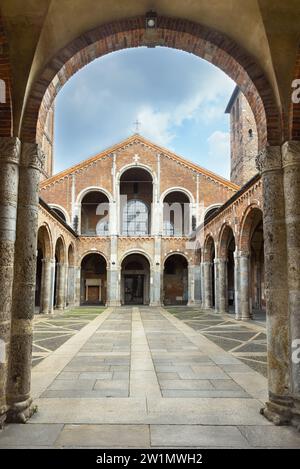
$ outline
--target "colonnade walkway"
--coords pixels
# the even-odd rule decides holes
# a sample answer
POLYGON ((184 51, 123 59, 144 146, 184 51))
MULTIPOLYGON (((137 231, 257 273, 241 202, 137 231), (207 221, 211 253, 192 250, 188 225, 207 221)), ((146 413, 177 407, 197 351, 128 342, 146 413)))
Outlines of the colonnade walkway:
POLYGON ((267 382, 265 377, 210 340, 199 330, 192 328, 174 315, 162 308, 138 307, 107 308, 89 322, 67 341, 36 365, 32 372, 32 393, 39 410, 26 425, 8 424, 0 434, 0 447, 24 447, 31 448, 64 447, 97 448, 130 447, 147 448, 152 447, 169 448, 174 447, 215 448, 300 447, 300 434, 290 427, 275 427, 260 414, 260 409, 267 398, 267 382))

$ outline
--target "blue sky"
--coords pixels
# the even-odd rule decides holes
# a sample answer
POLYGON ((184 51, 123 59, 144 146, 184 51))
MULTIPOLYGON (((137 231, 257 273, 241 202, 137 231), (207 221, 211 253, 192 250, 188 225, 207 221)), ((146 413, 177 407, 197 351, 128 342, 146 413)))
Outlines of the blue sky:
POLYGON ((81 70, 71 78, 58 94, 55 105, 55 173, 87 158, 132 135, 135 130, 134 122, 138 119, 141 123, 139 134, 229 179, 230 158, 229 117, 224 111, 235 86, 234 82, 221 71, 207 62, 191 54, 171 49, 158 47, 153 49, 143 47, 115 52, 96 60, 81 70))

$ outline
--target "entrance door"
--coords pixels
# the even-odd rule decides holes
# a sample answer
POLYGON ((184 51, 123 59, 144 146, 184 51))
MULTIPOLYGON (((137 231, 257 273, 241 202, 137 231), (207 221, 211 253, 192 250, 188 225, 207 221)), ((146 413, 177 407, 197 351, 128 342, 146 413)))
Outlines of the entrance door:
POLYGON ((88 297, 87 299, 88 303, 96 304, 99 303, 99 286, 88 286, 88 297))
POLYGON ((125 275, 124 282, 125 304, 144 304, 144 275, 134 274, 136 275, 125 275))

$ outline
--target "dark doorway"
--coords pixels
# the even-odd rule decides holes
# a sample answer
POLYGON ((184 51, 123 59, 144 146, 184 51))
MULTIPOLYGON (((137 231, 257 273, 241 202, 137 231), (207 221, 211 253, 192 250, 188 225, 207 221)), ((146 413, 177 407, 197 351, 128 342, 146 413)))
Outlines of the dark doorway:
POLYGON ((125 281, 124 288, 124 296, 125 304, 129 305, 130 304, 134 304, 139 305, 144 304, 144 275, 125 275, 124 280, 125 281))

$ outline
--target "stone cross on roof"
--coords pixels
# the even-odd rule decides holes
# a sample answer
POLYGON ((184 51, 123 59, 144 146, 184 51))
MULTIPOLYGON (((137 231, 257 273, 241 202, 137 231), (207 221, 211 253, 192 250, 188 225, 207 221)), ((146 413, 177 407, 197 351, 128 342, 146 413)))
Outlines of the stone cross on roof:
POLYGON ((141 123, 137 118, 135 122, 134 121, 135 129, 135 133, 139 134, 140 127, 141 125, 141 123))

